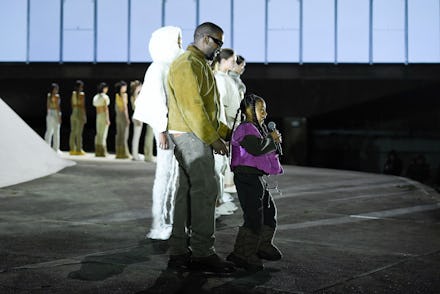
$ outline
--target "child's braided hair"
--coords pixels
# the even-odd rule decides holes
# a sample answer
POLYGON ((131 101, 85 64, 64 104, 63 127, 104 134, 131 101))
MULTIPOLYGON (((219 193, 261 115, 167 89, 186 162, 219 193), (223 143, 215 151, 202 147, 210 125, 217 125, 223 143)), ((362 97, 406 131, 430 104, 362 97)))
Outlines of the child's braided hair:
POLYGON ((244 97, 240 104, 240 108, 237 111, 232 129, 234 129, 237 120, 240 113, 241 113, 240 118, 241 122, 243 122, 246 118, 246 109, 252 107, 252 118, 251 120, 257 128, 263 137, 267 136, 268 132, 267 128, 264 124, 260 125, 258 122, 256 114, 256 102, 259 101, 265 102, 263 98, 254 94, 249 94, 244 97))

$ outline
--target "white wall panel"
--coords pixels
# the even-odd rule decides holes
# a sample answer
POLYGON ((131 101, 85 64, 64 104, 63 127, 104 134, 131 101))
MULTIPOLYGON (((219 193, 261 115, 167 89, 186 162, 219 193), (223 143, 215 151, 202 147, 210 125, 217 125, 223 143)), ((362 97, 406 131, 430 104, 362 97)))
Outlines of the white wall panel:
POLYGON ((264 62, 265 56, 265 0, 236 0, 234 3, 234 17, 233 21, 234 29, 234 50, 236 51, 245 58, 247 62, 264 62))
POLYGON ((143 0, 131 0, 131 32, 130 61, 135 62, 151 62, 151 57, 148 50, 148 45, 152 32, 160 27, 162 22, 162 0, 151 0, 147 1, 143 0))
POLYGON ((185 49, 189 43, 192 43, 193 39, 193 34, 196 27, 196 0, 166 0, 165 5, 165 25, 179 26, 182 30, 183 48, 185 49))
POLYGON ((0 53, 0 61, 15 61, 22 62, 26 61, 27 49, 27 0, 2 0, 3 2, 0 7, 0 34, 1 38, 0 53))
POLYGON ((91 62, 94 58, 94 0, 64 0, 63 15, 63 52, 62 61, 73 62, 83 61, 84 62, 91 62))
POLYGON ((300 0, 270 0, 268 3, 268 50, 267 55, 268 62, 299 62, 299 50, 300 46, 299 42, 300 16, 300 0))
POLYGON ((409 62, 420 63, 432 62, 436 63, 440 62, 440 0, 408 0, 408 32, 409 48, 408 56, 409 62))
POLYGON ((334 52, 334 46, 335 36, 334 32, 335 28, 335 5, 333 0, 303 0, 303 62, 334 62, 335 57, 334 52))
POLYGON ((369 63, 369 34, 370 30, 369 25, 369 14, 370 0, 338 0, 337 37, 337 61, 344 63, 369 63))
POLYGON ((58 62, 60 57, 60 20, 61 22, 60 11, 61 5, 60 0, 45 0, 45 5, 41 5, 41 0, 30 0, 30 29, 29 60, 37 62, 58 62))
POLYGON ((97 27, 97 62, 128 62, 128 0, 102 0, 98 2, 97 27))
POLYGON ((405 0, 375 0, 373 3, 373 63, 401 63, 405 62, 405 36, 404 32, 405 22, 405 15, 404 11, 405 5, 405 0))

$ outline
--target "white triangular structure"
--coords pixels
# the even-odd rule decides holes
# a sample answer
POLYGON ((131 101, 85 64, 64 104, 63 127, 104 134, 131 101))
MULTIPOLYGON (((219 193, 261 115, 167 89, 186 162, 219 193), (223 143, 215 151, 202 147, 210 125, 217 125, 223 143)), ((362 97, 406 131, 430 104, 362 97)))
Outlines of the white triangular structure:
POLYGON ((28 181, 55 173, 68 166, 73 166, 75 162, 60 158, 54 150, 31 128, 25 123, 0 97, 0 187, 8 186, 28 181))

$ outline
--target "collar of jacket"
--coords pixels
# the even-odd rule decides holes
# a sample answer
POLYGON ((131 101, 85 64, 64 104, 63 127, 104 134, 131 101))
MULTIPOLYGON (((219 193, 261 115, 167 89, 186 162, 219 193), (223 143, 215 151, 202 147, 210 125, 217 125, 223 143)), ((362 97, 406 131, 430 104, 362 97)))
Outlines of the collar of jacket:
POLYGON ((200 59, 206 62, 206 59, 204 53, 198 48, 193 44, 190 44, 187 48, 187 50, 191 51, 193 53, 200 59))

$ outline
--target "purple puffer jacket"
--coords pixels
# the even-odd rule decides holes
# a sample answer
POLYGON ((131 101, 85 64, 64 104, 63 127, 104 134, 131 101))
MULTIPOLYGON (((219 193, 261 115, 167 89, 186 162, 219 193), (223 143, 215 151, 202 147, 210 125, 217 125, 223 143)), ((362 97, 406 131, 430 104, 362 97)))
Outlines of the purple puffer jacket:
POLYGON ((239 145, 246 135, 252 135, 259 138, 263 138, 255 125, 251 123, 245 122, 246 123, 241 123, 233 133, 231 141, 232 148, 231 161, 231 170, 233 171, 235 167, 240 166, 247 166, 254 167, 262 171, 266 174, 274 175, 283 173, 283 170, 279 161, 278 155, 275 150, 269 152, 261 155, 255 156, 247 152, 246 149, 239 145))

